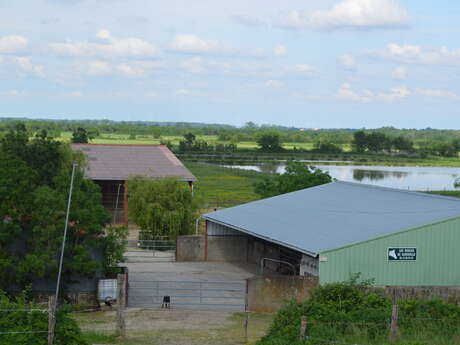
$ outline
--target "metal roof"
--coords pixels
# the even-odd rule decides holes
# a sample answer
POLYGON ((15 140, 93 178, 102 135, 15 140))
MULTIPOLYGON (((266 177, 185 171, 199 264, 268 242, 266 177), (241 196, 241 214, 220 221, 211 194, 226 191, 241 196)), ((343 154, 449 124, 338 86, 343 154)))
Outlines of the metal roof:
POLYGON ((312 255, 328 250, 417 227, 455 217, 460 216, 460 199, 428 194, 348 182, 336 181, 330 183, 245 204, 207 214, 204 218, 269 241, 312 255))
POLYGON ((81 150, 87 157, 87 161, 88 165, 85 174, 88 178, 95 180, 127 180, 133 176, 143 176, 156 178, 161 177, 176 177, 185 181, 196 181, 195 177, 167 147, 162 145, 155 146, 149 145, 131 145, 109 144, 72 144, 72 148, 76 150, 81 150))

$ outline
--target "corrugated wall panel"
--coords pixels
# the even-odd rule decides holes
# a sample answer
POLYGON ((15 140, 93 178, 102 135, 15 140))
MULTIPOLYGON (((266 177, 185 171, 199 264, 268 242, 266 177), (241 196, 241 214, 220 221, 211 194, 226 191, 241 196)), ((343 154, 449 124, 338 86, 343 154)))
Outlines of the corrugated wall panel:
POLYGON ((211 221, 207 220, 207 230, 208 236, 245 236, 245 234, 241 232, 225 226, 211 221))
POLYGON ((320 254, 320 284, 347 280, 352 274, 361 273, 361 279, 375 279, 375 285, 387 285, 418 286, 427 285, 450 286, 460 286, 460 271, 458 267, 460 260, 460 219, 454 219, 399 233, 339 249, 324 252, 320 254), (417 261, 388 261, 388 251, 389 247, 417 247, 417 261))

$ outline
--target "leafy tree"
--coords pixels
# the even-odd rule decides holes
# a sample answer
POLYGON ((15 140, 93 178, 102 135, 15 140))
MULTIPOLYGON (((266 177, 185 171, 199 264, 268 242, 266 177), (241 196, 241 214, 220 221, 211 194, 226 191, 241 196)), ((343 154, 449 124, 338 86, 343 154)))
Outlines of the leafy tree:
POLYGON ((330 153, 334 154, 341 153, 343 152, 341 147, 332 143, 328 141, 322 140, 324 141, 319 141, 315 142, 313 152, 324 153, 330 153))
POLYGON ((259 136, 256 141, 261 150, 269 152, 277 152, 282 150, 281 141, 281 139, 279 133, 275 132, 266 132, 259 136))
POLYGON ((82 156, 71 151, 68 145, 55 141, 43 131, 35 138, 29 141, 24 126, 18 126, 16 130, 9 133, 2 139, 0 146, 0 217, 0 274, 0 287, 7 289, 13 285, 22 286, 32 283, 38 278, 56 279, 58 260, 63 231, 72 160, 76 159, 80 161, 75 177, 65 255, 65 263, 63 273, 63 283, 67 282, 72 277, 90 275, 103 268, 102 263, 93 260, 94 253, 104 248, 110 240, 104 236, 103 229, 110 219, 109 215, 102 206, 99 187, 90 180, 84 178, 82 167, 82 156))
POLYGON ((361 130, 354 133, 353 145, 358 153, 361 153, 365 151, 367 147, 367 136, 365 132, 361 130))
POLYGON ((251 121, 247 122, 246 122, 244 126, 244 128, 249 129, 257 129, 258 127, 258 125, 251 121))
POLYGON ((411 140, 407 138, 402 136, 398 136, 392 140, 392 145, 394 148, 395 149, 399 151, 412 152, 413 150, 413 143, 411 140))
POLYGON ((151 179, 136 177, 128 181, 129 199, 129 215, 132 221, 138 225, 144 231, 150 233, 152 237, 159 236, 169 236, 173 238, 179 235, 191 234, 194 230, 194 222, 198 216, 199 204, 196 198, 193 197, 191 192, 184 182, 169 178, 165 179, 151 179))
POLYGON ((370 151, 374 152, 378 152, 383 150, 386 144, 387 138, 384 133, 377 132, 373 132, 367 135, 367 147, 370 151))
POLYGON ((88 134, 85 128, 79 127, 77 129, 73 131, 72 136, 72 143, 88 143, 88 138, 89 140, 88 134))
POLYGON ((187 145, 193 145, 194 141, 196 140, 196 136, 193 133, 189 132, 190 133, 186 133, 184 136, 185 141, 187 145))
POLYGON ((255 183, 255 192, 264 198, 295 191, 331 182, 332 180, 331 176, 326 172, 324 172, 319 169, 312 166, 306 165, 300 162, 291 161, 287 164, 285 172, 282 174, 277 174, 272 177, 265 178, 263 181, 255 183))

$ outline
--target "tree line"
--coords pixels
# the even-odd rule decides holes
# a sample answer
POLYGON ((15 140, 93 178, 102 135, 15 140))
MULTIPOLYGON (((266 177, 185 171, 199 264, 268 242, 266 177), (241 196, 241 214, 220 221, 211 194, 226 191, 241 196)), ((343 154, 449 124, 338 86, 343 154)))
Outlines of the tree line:
POLYGON ((0 141, 0 246, 0 289, 10 290, 14 288, 21 289, 41 279, 55 281, 57 274, 59 253, 62 240, 72 163, 79 162, 75 175, 63 271, 63 279, 64 285, 73 280, 93 276, 98 272, 109 273, 122 258, 122 244, 118 241, 124 237, 124 230, 120 228, 106 228, 110 221, 110 214, 102 207, 100 189, 94 182, 84 177, 84 155, 71 150, 69 145, 52 139, 44 129, 34 137, 30 138, 24 125, 20 123, 15 129, 8 132, 0 141))

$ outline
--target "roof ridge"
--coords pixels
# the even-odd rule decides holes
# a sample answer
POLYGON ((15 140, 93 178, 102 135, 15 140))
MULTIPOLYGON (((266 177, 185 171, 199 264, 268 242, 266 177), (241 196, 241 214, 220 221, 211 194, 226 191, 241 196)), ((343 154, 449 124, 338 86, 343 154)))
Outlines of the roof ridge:
POLYGON ((376 189, 384 190, 384 191, 404 193, 414 195, 439 199, 449 200, 453 201, 460 202, 460 198, 440 195, 438 194, 433 194, 417 191, 408 190, 396 188, 382 186, 362 183, 356 182, 345 181, 339 180, 334 181, 337 183, 346 184, 363 187, 363 188, 376 189))

